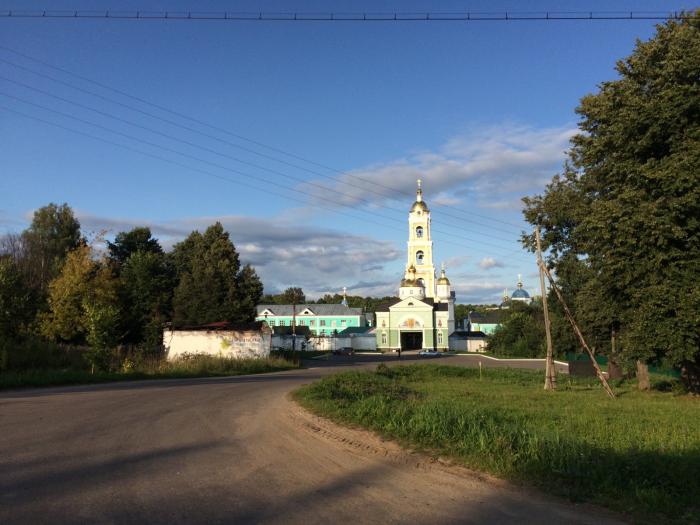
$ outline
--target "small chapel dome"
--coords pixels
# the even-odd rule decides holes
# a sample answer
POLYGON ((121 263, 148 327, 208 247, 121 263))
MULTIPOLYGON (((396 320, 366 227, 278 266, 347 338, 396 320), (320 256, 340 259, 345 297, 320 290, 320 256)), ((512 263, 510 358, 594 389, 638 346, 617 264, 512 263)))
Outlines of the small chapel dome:
POLYGON ((525 290, 520 288, 514 291, 511 297, 511 299, 529 299, 530 297, 529 293, 525 290))
POLYGON ((449 279, 445 276, 444 275, 440 277, 437 282, 438 285, 450 285, 450 283, 449 279))
POLYGON ((518 274, 518 280, 517 289, 513 293, 510 300, 526 301, 530 301, 530 296, 527 291, 523 289, 522 276, 518 274))

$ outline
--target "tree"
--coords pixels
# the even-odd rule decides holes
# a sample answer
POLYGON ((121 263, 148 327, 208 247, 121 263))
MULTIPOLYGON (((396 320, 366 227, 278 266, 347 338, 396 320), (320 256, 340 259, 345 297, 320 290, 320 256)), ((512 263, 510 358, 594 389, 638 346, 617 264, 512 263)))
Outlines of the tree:
MULTIPOLYGON (((84 244, 68 253, 60 274, 49 285, 49 293, 48 297, 49 311, 42 315, 40 328, 43 335, 51 340, 78 343, 85 342, 95 329, 91 315, 116 306, 117 301, 116 290, 116 281, 108 265, 93 260, 91 247, 84 244)), ((105 331, 104 320, 100 317, 100 331, 105 331)))
POLYGON ((246 264, 241 270, 237 277, 238 308, 238 312, 234 321, 241 323, 251 322, 255 319, 256 313, 256 307, 259 303, 262 297, 263 289, 263 285, 255 270, 250 264, 246 264))
POLYGON ((175 246, 173 256, 179 280, 173 300, 173 323, 177 326, 202 324, 219 321, 245 322, 254 318, 256 305, 262 294, 261 283, 251 266, 240 270, 239 255, 222 225, 217 222, 201 234, 194 232, 181 243, 175 246))
POLYGON ((168 258, 160 250, 150 249, 146 251, 138 249, 123 262, 119 279, 119 294, 121 306, 121 318, 125 342, 135 344, 146 343, 147 348, 155 348, 162 343, 162 328, 170 314, 175 280, 174 270, 168 258))
POLYGON ((288 287, 281 295, 280 300, 283 301, 279 304, 304 304, 306 300, 305 295, 302 289, 298 287, 288 287))
POLYGON ((9 256, 0 256, 0 338, 15 338, 28 330, 28 326, 32 322, 34 314, 34 300, 32 292, 26 284, 14 260, 9 256))
POLYGON ((506 317, 502 324, 488 339, 487 350, 497 355, 533 358, 544 356, 546 349, 542 307, 540 303, 529 305, 513 301, 506 317))
POLYGON ((548 264, 555 269, 563 288, 567 284, 563 265, 577 263, 585 283, 570 284, 577 318, 587 319, 592 338, 609 341, 614 330, 619 327, 622 356, 629 361, 650 362, 665 360, 697 375, 700 365, 700 333, 696 328, 700 312, 700 299, 696 291, 700 276, 700 83, 700 20, 691 18, 671 22, 658 26, 656 36, 647 42, 638 42, 632 55, 616 64, 620 79, 602 83, 598 92, 583 98, 578 109, 581 133, 573 138, 568 161, 561 176, 555 177, 542 196, 526 199, 526 220, 543 228, 545 244, 550 250, 548 264))
POLYGON ((110 259, 120 266, 127 261, 132 254, 139 252, 159 254, 164 253, 157 239, 153 238, 151 234, 151 230, 147 227, 137 227, 127 232, 120 232, 115 237, 114 242, 108 242, 108 250, 110 255, 110 259))
POLYGON ((81 240, 79 221, 75 218, 72 210, 67 204, 59 205, 52 203, 35 211, 31 225, 22 234, 24 265, 31 286, 42 291, 46 290, 49 283, 59 272, 67 253, 78 246, 81 240))

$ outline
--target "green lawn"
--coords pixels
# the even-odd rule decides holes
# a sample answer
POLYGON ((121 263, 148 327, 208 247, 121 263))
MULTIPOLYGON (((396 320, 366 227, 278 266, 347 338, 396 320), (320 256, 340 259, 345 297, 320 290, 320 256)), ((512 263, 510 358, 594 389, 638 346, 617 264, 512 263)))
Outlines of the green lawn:
POLYGON ((47 369, 32 369, 20 371, 0 371, 0 388, 35 387, 145 379, 163 379, 226 376, 263 373, 299 368, 299 363, 280 357, 271 357, 263 359, 239 359, 202 356, 195 356, 188 359, 169 361, 161 359, 134 365, 118 371, 106 371, 92 373, 88 370, 77 368, 47 369))
MULTIPOLYGON (((407 445, 433 453, 452 457, 469 467, 486 471, 507 479, 532 483, 546 491, 578 501, 589 501, 628 513, 642 521, 672 520, 700 523, 700 400, 671 392, 639 393, 633 383, 615 383, 618 399, 610 400, 593 380, 572 381, 566 376, 559 376, 558 392, 544 392, 542 372, 506 369, 484 369, 480 378, 480 370, 438 365, 418 365, 388 368, 381 365, 376 372, 350 372, 332 376, 298 390, 295 397, 308 409, 337 421, 361 426, 394 438, 407 445)), ((671 382, 660 385, 672 389, 671 382)))

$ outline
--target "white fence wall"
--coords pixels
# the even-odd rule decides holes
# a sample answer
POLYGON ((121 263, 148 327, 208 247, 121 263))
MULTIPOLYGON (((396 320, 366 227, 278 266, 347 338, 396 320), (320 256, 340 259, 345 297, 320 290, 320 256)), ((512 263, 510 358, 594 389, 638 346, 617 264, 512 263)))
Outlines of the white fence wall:
POLYGON ((162 336, 167 358, 171 360, 180 357, 184 354, 203 354, 216 356, 240 358, 261 358, 268 357, 270 353, 270 334, 256 331, 213 330, 209 331, 201 330, 166 330, 162 336))

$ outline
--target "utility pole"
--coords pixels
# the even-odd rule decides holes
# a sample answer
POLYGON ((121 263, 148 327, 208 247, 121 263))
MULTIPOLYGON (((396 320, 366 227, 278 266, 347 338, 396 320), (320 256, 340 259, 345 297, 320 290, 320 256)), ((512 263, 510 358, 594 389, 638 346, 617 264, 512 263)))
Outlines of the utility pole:
POLYGON ((547 295, 545 285, 545 279, 542 267, 544 266, 541 250, 541 242, 539 226, 535 230, 537 253, 537 262, 539 270, 540 285, 543 303, 544 322, 545 326, 547 350, 546 355, 545 380, 544 390, 556 390, 556 371, 553 356, 553 349, 551 333, 551 326, 549 316, 547 295))
POLYGON ((292 327, 292 351, 296 351, 296 306, 295 301, 292 306, 293 306, 292 327))
POLYGON ((551 288, 556 293, 557 297, 563 308, 565 315, 571 324, 582 346, 589 356, 591 360, 597 375, 605 391, 612 398, 616 398, 615 394, 609 385, 605 377, 596 360, 593 352, 587 344, 580 330, 553 279, 550 272, 542 262, 538 261, 540 268, 542 269, 549 280, 551 288))

